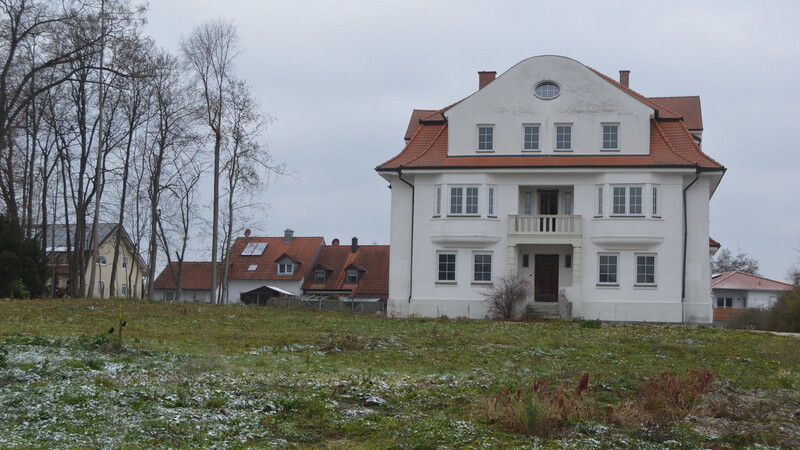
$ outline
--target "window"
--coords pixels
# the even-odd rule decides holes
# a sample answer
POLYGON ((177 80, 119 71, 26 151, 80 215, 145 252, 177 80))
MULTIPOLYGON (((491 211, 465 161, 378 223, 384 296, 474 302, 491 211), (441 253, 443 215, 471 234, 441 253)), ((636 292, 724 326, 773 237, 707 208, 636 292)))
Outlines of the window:
POLYGON ((523 210, 525 215, 529 215, 533 214, 533 192, 529 191, 525 191, 523 197, 523 210))
POLYGON ((321 284, 326 282, 326 271, 323 269, 315 269, 314 274, 313 283, 317 284, 321 284))
POLYGON ((241 256, 261 256, 266 248, 268 243, 262 242, 248 242, 244 250, 242 251, 241 256))
POLYGON ((99 292, 102 298, 104 296, 104 292, 105 284, 103 280, 100 280, 98 284, 99 284, 99 292))
POLYGON ((602 130, 603 135, 602 138, 602 150, 619 150, 619 124, 602 124, 602 130))
POLYGON ((539 98, 547 100, 552 99, 556 97, 560 94, 560 86, 552 81, 544 81, 537 84, 534 89, 534 94, 539 98))
POLYGON ((618 254, 599 254, 599 273, 598 284, 617 284, 618 258, 618 254))
POLYGON ((652 189, 652 217, 660 217, 659 192, 659 186, 653 184, 652 189))
POLYGON ((294 264, 292 263, 282 263, 278 264, 278 274, 281 275, 292 275, 294 272, 294 264))
POLYGON ((127 256, 123 256, 122 267, 123 268, 127 268, 128 264, 128 258, 127 256))
POLYGON ((478 128, 478 151, 493 151, 493 126, 489 125, 480 125, 478 128))
POLYGON ((455 215, 478 215, 479 211, 478 204, 479 187, 475 186, 456 186, 454 187, 450 187, 450 214, 455 215))
POLYGON ((438 184, 435 188, 434 212, 435 217, 436 216, 441 216, 442 187, 438 184))
POLYGON ((572 192, 568 191, 563 192, 564 204, 564 209, 563 213, 566 215, 572 215, 573 213, 573 196, 572 192))
POLYGON ((456 254, 454 253, 438 253, 437 281, 442 282, 455 282, 456 254))
POLYGON ((247 271, 252 272, 257 270, 258 266, 258 264, 252 264, 248 266, 247 271))
POLYGON ((351 268, 346 270, 346 279, 345 284, 357 284, 358 282, 358 276, 359 274, 357 269, 351 268))
POLYGON ((535 151, 539 150, 539 125, 524 125, 524 144, 523 149, 529 151, 535 151))
POLYGON ((120 293, 122 297, 127 297, 128 295, 128 287, 127 283, 123 283, 121 284, 120 293))
POLYGON ((106 256, 102 255, 99 255, 97 259, 97 264, 100 265, 107 265, 107 260, 106 256))
POLYGON ((655 285, 655 255, 636 255, 636 283, 642 285, 655 285))
POLYGON ((473 282, 491 282, 492 260, 492 254, 488 253, 474 253, 474 263, 473 282))
POLYGON ((165 300, 169 301, 173 301, 175 298, 175 291, 166 291, 165 294, 165 300))
POLYGON ((487 216, 496 216, 495 207, 495 186, 488 186, 487 191, 488 195, 487 204, 488 205, 487 212, 487 216))
POLYGON ((719 308, 732 308, 733 306, 733 298, 731 297, 717 297, 716 302, 716 307, 719 308))
POLYGON ((557 124, 556 127, 556 150, 572 150, 571 141, 571 132, 572 124, 557 124))
POLYGON ((613 204, 612 215, 643 215, 642 200, 643 190, 642 186, 613 186, 613 204))
POLYGON ((604 188, 601 184, 595 187, 597 192, 596 211, 596 216, 603 216, 604 188))

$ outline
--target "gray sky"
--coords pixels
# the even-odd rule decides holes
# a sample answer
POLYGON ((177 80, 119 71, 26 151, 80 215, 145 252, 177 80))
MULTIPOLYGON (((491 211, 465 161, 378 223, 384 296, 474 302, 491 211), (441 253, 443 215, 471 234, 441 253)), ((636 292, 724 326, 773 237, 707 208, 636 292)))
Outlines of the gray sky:
POLYGON ((800 2, 794 1, 525 1, 446 1, 178 0, 151 0, 146 31, 163 47, 177 53, 180 39, 201 23, 220 18, 237 24, 243 49, 237 63, 238 74, 248 80, 264 108, 276 118, 265 136, 275 161, 283 163, 297 175, 271 181, 263 199, 270 204, 258 233, 278 236, 288 226, 300 235, 343 239, 358 236, 362 243, 388 243, 390 198, 386 183, 372 169, 402 150, 405 130, 412 108, 440 108, 471 94, 477 87, 477 70, 494 70, 501 73, 530 55, 555 54, 571 57, 616 79, 619 69, 631 69, 631 87, 646 96, 700 95, 703 108, 705 152, 729 168, 711 202, 711 235, 729 249, 740 248, 760 261, 762 275, 784 281, 787 268, 800 260, 800 77, 800 2))

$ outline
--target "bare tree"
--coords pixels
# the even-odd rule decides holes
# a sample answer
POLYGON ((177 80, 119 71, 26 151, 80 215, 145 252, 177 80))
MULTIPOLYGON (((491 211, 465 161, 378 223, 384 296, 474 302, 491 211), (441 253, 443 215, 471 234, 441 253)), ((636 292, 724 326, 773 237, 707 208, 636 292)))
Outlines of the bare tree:
POLYGON ((512 319, 524 301, 529 295, 531 288, 530 283, 518 276, 510 276, 506 275, 499 278, 483 295, 488 306, 489 315, 494 318, 503 319, 512 319))
POLYGON ((238 51, 238 34, 235 26, 229 22, 219 20, 199 25, 181 44, 181 49, 185 60, 199 82, 200 95, 204 104, 204 118, 211 132, 214 143, 213 175, 212 236, 211 301, 218 301, 216 287, 219 232, 220 165, 223 134, 223 120, 227 113, 226 90, 230 82, 233 69, 233 63, 238 51))
POLYGON ((737 253, 735 257, 729 249, 722 249, 712 261, 712 273, 719 273, 737 271, 759 276, 759 263, 756 259, 749 257, 747 253, 743 252, 741 249, 737 249, 737 253))

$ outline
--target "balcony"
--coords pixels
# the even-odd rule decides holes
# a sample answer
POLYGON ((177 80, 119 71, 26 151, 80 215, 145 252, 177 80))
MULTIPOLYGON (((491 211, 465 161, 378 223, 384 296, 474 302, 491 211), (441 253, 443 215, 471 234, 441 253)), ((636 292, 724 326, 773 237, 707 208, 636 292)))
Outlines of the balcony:
POLYGON ((582 237, 582 217, 578 215, 509 215, 509 236, 520 237, 582 237))

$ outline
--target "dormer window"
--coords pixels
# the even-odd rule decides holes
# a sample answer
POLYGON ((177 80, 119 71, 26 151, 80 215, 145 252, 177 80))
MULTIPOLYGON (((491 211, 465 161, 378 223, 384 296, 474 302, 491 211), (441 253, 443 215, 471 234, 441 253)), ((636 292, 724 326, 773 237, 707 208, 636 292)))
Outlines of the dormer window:
POLYGON ((286 263, 279 263, 278 266, 278 274, 281 275, 292 275, 294 272, 294 264, 290 262, 286 263))
POLYGON ((346 271, 346 277, 345 284, 357 284, 358 282, 359 276, 359 272, 357 269, 353 268, 348 268, 346 271))
POLYGON ((319 269, 315 269, 314 274, 313 282, 316 284, 323 284, 325 283, 327 278, 327 274, 325 270, 324 269, 318 268, 319 269))

